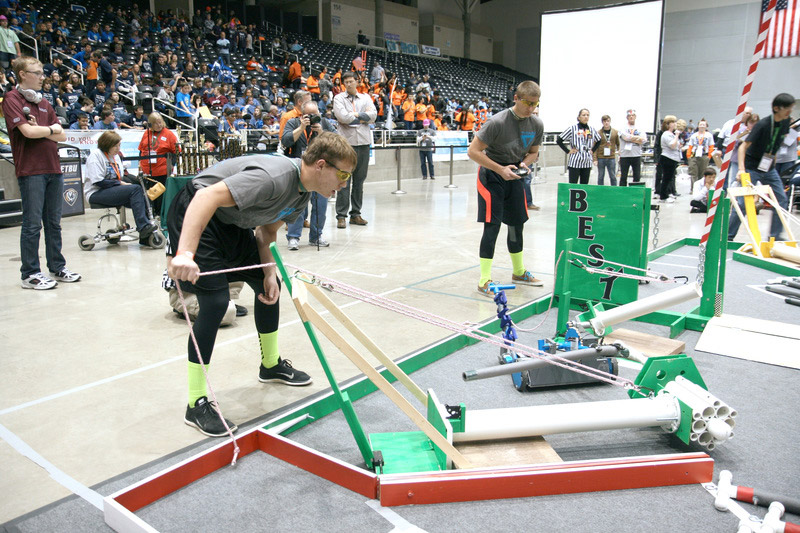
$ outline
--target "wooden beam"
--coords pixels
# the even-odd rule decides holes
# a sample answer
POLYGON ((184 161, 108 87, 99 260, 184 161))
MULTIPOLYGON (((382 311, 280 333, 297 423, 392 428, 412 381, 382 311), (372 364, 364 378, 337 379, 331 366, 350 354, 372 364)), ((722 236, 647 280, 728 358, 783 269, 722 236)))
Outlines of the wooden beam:
POLYGON ((423 390, 387 355, 350 319, 348 315, 341 310, 320 288, 314 285, 309 285, 308 290, 335 318, 341 322, 350 333, 354 335, 359 342, 384 366, 388 369, 391 374, 400 382, 418 399, 425 405, 427 405, 427 396, 423 390))
POLYGON ((366 497, 373 499, 377 498, 378 484, 378 476, 372 473, 344 462, 267 430, 260 429, 258 434, 260 449, 264 452, 279 459, 366 497))
POLYGON ((466 471, 433 472, 428 474, 392 474, 381 476, 379 489, 381 506, 390 506, 417 504, 428 504, 537 496, 701 483, 712 481, 714 460, 704 453, 691 453, 610 460, 570 462, 566 463, 501 469, 477 469, 466 471))
POLYGON ((337 347, 363 373, 394 403, 410 418, 412 422, 448 456, 458 468, 471 468, 471 464, 426 420, 424 416, 411 405, 368 361, 311 306, 307 302, 302 304, 303 310, 309 321, 337 347))

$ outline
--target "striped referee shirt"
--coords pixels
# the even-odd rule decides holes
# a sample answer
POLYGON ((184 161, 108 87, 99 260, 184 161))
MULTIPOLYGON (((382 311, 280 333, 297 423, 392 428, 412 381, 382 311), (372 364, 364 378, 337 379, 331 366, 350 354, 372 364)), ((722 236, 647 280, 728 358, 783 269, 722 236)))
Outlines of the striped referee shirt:
POLYGON ((594 146, 601 138, 599 134, 593 127, 577 123, 565 129, 558 137, 572 148, 578 149, 577 153, 569 154, 568 161, 568 167, 575 168, 588 168, 592 167, 593 161, 592 151, 594 146))

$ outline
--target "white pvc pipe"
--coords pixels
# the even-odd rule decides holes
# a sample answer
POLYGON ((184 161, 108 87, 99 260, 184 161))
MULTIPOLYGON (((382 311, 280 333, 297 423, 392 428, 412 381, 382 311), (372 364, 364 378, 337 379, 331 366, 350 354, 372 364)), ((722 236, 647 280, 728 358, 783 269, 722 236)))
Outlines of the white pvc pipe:
POLYGON ((454 441, 459 442, 518 438, 563 433, 631 428, 669 426, 680 419, 680 407, 678 402, 671 394, 661 394, 654 398, 633 399, 610 401, 481 410, 467 410, 465 417, 465 431, 453 433, 454 441))
POLYGON ((800 248, 792 247, 785 245, 777 244, 773 246, 771 251, 771 255, 775 257, 797 263, 800 263, 800 248))
POLYGON ((599 312, 595 318, 589 320, 589 324, 597 335, 604 335, 605 328, 649 313, 667 308, 702 296, 702 289, 698 283, 694 282, 645 298, 608 310, 599 312))

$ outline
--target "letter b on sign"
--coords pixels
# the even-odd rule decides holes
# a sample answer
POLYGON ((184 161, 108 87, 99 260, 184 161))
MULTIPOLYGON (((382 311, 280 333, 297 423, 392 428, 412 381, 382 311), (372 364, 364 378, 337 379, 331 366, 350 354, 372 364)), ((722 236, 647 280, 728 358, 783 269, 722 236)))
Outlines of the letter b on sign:
POLYGON ((588 209, 588 204, 586 200, 587 196, 587 191, 580 189, 569 189, 569 212, 584 212, 588 209))

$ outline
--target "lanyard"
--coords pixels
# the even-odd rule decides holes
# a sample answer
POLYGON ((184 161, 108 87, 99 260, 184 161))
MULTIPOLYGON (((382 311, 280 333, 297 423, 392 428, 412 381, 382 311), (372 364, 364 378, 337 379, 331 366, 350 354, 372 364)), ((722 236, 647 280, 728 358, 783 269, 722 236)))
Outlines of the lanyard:
POLYGON ((771 134, 770 132, 771 141, 769 147, 764 153, 770 153, 774 155, 776 151, 775 149, 777 142, 778 137, 780 136, 780 131, 781 129, 780 124, 776 132, 775 129, 774 114, 771 118, 771 134))
POLYGON ((110 165, 116 174, 119 181, 121 181, 121 177, 118 166, 114 163, 107 153, 104 153, 104 154, 110 165))

